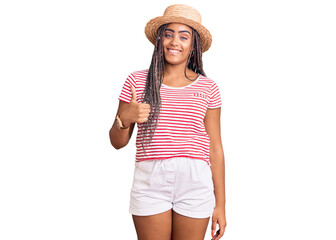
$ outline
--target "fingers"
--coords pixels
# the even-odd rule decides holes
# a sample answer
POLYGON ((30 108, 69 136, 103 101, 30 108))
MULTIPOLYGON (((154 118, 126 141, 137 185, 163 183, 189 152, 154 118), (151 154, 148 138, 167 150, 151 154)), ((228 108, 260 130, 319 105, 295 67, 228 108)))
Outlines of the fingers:
POLYGON ((218 240, 223 236, 221 235, 220 234, 220 230, 219 228, 213 238, 213 240, 218 240))
POLYGON ((137 123, 143 123, 147 121, 149 119, 147 118, 143 118, 139 120, 138 119, 137 123))
POLYGON ((136 109, 138 113, 138 117, 148 117, 150 113, 151 109, 150 111, 150 105, 149 107, 147 106, 148 104, 145 105, 141 103, 137 103, 136 109))
POLYGON ((145 103, 139 103, 139 106, 140 104, 142 109, 150 110, 150 105, 145 103))
POLYGON ((224 234, 224 230, 225 230, 224 226, 220 226, 219 238, 221 238, 224 234))
POLYGON ((151 110, 151 108, 150 104, 144 103, 139 103, 136 101, 136 97, 137 97, 136 91, 132 84, 130 84, 130 86, 132 94, 130 106, 131 106, 130 111, 132 113, 132 117, 133 121, 138 123, 142 123, 147 121, 151 110))
POLYGON ((213 238, 214 237, 214 233, 216 229, 216 219, 213 218, 212 220, 211 231, 211 237, 213 238))
POLYGON ((217 221, 215 220, 213 220, 212 223, 212 229, 211 233, 212 237, 212 240, 219 240, 224 234, 225 229, 226 225, 225 223, 219 222, 218 225, 219 223, 219 228, 214 236, 214 233, 216 229, 216 225, 217 221))
POLYGON ((142 123, 147 121, 150 114, 150 108, 140 103, 135 103, 138 105, 136 106, 135 107, 135 115, 137 120, 135 121, 138 123, 142 123))
POLYGON ((220 223, 220 228, 221 232, 220 230, 220 236, 223 236, 224 234, 227 223, 226 222, 226 218, 225 221, 220 223))

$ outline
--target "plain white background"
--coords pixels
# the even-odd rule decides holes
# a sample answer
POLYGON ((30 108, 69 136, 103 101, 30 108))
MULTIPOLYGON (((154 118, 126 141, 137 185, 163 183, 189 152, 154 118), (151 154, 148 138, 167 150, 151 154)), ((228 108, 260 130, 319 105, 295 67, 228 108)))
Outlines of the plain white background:
MULTIPOLYGON (((299 239, 336 239, 335 226, 336 207, 334 163, 336 159, 335 98, 336 63, 335 6, 332 0, 306 1, 301 0, 211 1, 77 1, 73 0, 45 1, 7 1, 0 2, 0 94, 1 114, 0 137, 0 226, 0 238, 5 240, 18 239, 50 240, 69 239, 137 239, 131 216, 128 212, 129 198, 134 168, 136 127, 129 145, 117 151, 110 144, 108 134, 116 113, 120 91, 129 72, 149 68, 153 47, 144 34, 145 23, 152 18, 161 15, 167 6, 174 3, 185 3, 193 6, 201 12, 204 24, 212 33, 213 45, 203 58, 205 73, 218 83, 222 98, 221 132, 226 164, 226 195, 227 227, 224 239, 294 240, 299 239)), ((206 239, 210 239, 210 222, 206 239)))

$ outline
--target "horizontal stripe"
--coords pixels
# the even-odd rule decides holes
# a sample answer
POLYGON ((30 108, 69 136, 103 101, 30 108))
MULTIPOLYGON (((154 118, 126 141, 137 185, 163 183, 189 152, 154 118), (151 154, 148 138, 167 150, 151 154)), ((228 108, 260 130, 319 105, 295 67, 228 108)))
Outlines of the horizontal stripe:
MULTIPOLYGON (((138 123, 138 130, 136 138, 136 162, 157 159, 166 159, 174 157, 188 157, 203 160, 209 163, 210 140, 208 135, 205 130, 204 119, 207 108, 218 108, 222 105, 220 92, 218 86, 213 80, 201 75, 189 85, 179 88, 170 87, 162 84, 160 89, 161 101, 161 108, 157 128, 150 144, 143 151, 141 142, 143 138, 140 131, 143 123, 138 123)), ((137 103, 141 102, 140 98, 145 89, 148 70, 132 72, 125 81, 118 99, 127 103, 129 103, 132 97, 132 93, 130 88, 130 84, 135 88, 137 103)))

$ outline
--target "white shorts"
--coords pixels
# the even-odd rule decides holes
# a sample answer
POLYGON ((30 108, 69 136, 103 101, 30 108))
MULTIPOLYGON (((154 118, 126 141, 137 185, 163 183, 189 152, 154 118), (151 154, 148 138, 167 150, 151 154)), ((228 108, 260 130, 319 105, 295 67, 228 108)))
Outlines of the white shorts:
POLYGON ((211 217, 215 206, 215 199, 211 168, 206 161, 184 157, 176 157, 162 160, 149 160, 135 163, 134 175, 132 187, 130 195, 130 200, 129 213, 140 216, 145 216, 152 215, 164 212, 172 208, 176 212, 182 215, 194 218, 204 218, 211 217))

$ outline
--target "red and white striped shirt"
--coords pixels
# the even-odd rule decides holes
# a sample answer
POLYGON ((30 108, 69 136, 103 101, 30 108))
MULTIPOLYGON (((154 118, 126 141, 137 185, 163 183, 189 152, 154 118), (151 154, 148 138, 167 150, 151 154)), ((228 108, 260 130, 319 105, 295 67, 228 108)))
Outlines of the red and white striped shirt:
MULTIPOLYGON (((190 84, 183 87, 172 87, 162 84, 160 89, 161 103, 162 104, 158 120, 158 124, 151 142, 146 149, 146 157, 141 145, 141 139, 139 128, 138 129, 136 141, 136 162, 159 159, 166 159, 174 157, 189 157, 206 161, 210 166, 209 154, 210 139, 205 129, 204 120, 207 108, 217 108, 222 106, 220 92, 218 86, 214 81, 200 74, 199 77, 190 84)), ((148 69, 147 70, 135 71, 128 76, 122 88, 122 90, 118 99, 127 103, 130 102, 132 94, 130 84, 132 84, 137 94, 137 102, 140 103, 140 97, 145 88, 148 69)))

